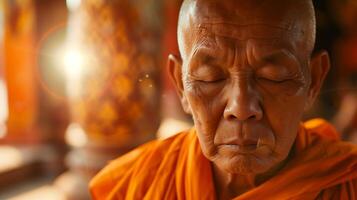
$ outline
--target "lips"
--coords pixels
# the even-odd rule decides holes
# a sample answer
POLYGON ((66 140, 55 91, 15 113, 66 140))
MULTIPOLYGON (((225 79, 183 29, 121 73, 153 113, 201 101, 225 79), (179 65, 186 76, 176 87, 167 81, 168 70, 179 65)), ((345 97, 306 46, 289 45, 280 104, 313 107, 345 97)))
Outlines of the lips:
POLYGON ((257 146, 255 145, 239 146, 241 145, 220 145, 220 149, 228 153, 228 152, 236 154, 251 154, 257 151, 257 146))
POLYGON ((224 143, 222 144, 224 145, 231 145, 246 146, 257 146, 258 142, 259 141, 247 139, 242 140, 240 139, 235 139, 224 143))
POLYGON ((219 145, 222 150, 225 150, 232 151, 239 154, 249 154, 255 152, 257 149, 258 141, 252 140, 242 140, 236 139, 228 142, 223 143, 219 145))

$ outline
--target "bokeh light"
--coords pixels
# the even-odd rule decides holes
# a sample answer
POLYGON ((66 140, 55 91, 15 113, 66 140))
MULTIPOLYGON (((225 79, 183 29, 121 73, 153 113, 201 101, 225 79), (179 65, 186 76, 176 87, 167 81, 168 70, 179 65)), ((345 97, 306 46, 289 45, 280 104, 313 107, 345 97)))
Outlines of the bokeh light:
POLYGON ((86 144, 88 139, 86 134, 80 124, 76 123, 71 123, 73 124, 70 124, 66 132, 65 139, 67 143, 73 147, 82 147, 86 144))
POLYGON ((6 124, 5 126, 6 121, 8 118, 9 111, 8 108, 8 98, 7 93, 6 86, 4 81, 0 79, 0 138, 4 137, 6 133, 6 124))
POLYGON ((68 9, 73 12, 74 11, 78 8, 79 8, 80 4, 81 4, 81 0, 66 0, 66 4, 68 9))
POLYGON ((0 171, 2 171, 2 172, 6 170, 11 169, 22 164, 24 160, 19 150, 14 147, 5 145, 1 145, 3 146, 0 146, 1 157, 0 162, 0 171))
POLYGON ((65 52, 63 61, 64 61, 65 70, 68 77, 79 77, 82 71, 84 63, 84 59, 82 53, 78 50, 74 49, 70 49, 65 52))

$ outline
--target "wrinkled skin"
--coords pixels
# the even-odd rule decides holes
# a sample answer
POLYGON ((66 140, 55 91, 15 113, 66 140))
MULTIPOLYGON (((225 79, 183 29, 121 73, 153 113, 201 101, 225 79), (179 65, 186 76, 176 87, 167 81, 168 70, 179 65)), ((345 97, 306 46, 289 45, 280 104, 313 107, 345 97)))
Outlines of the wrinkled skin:
POLYGON ((178 33, 181 58, 171 55, 169 59, 169 68, 182 102, 185 111, 192 115, 202 150, 205 156, 212 162, 217 195, 221 199, 231 198, 245 192, 272 177, 286 162, 295 139, 304 110, 310 106, 316 97, 329 67, 329 59, 326 52, 321 52, 311 57, 315 39, 315 19, 311 2, 307 0, 296 1, 290 0, 245 1, 241 0, 199 0, 193 1, 186 0, 183 5, 181 11, 178 33))

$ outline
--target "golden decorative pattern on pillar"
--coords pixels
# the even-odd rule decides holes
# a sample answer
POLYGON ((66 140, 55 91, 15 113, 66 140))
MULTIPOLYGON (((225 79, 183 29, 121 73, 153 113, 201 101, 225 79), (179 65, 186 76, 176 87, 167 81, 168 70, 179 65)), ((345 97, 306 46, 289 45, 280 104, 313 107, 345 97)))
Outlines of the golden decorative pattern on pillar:
POLYGON ((80 123, 89 137, 89 142, 95 146, 102 145, 115 147, 126 146, 134 146, 153 138, 159 123, 160 116, 159 109, 160 98, 159 89, 160 70, 158 61, 159 39, 148 21, 142 9, 145 5, 140 5, 127 0, 111 1, 85 0, 71 20, 78 22, 72 35, 69 44, 81 52, 83 59, 80 78, 78 78, 79 86, 75 93, 80 93, 73 100, 73 114, 74 120, 80 123))

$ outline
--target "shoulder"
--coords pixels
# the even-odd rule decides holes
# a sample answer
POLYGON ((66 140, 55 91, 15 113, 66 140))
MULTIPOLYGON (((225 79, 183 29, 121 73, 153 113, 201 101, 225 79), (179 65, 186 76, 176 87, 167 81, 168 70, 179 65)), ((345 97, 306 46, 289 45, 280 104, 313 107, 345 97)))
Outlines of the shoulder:
POLYGON ((297 138, 295 143, 296 147, 302 153, 310 152, 312 157, 318 159, 324 158, 349 159, 353 163, 357 162, 357 145, 346 141, 342 141, 339 134, 336 130, 333 125, 322 119, 314 119, 309 121, 308 121, 303 124, 304 131, 300 131, 297 138))
POLYGON ((326 120, 319 118, 315 119, 313 119, 305 122, 303 125, 307 131, 310 136, 313 136, 321 138, 328 140, 339 140, 340 136, 339 134, 333 125, 329 123, 326 120))
POLYGON ((340 184, 332 186, 320 192, 319 197, 319 199, 329 199, 333 200, 348 199, 354 200, 357 199, 357 178, 350 180, 340 184))
POLYGON ((348 153, 352 156, 357 156, 357 145, 349 142, 343 141, 340 139, 340 135, 337 131, 333 125, 322 119, 315 119, 307 121, 303 125, 307 133, 299 135, 304 135, 305 141, 307 147, 316 146, 320 144, 326 148, 330 151, 337 152, 344 154, 348 153))
POLYGON ((170 157, 175 157, 175 154, 178 154, 183 143, 189 134, 189 131, 184 131, 164 140, 156 140, 143 145, 124 155, 112 161, 92 179, 89 186, 93 199, 113 199, 109 197, 115 193, 116 197, 121 194, 125 194, 129 186, 134 180, 136 184, 140 183, 143 188, 148 187, 144 185, 151 182, 155 175, 160 165, 167 155, 170 154, 170 157))
MULTIPOLYGON (((333 195, 340 194, 346 199, 343 195, 350 194, 357 195, 357 145, 347 142, 341 140, 338 133, 332 125, 322 119, 315 119, 304 123, 305 134, 300 134, 297 144, 302 148, 299 157, 304 164, 311 166, 316 166, 316 171, 314 172, 314 176, 320 176, 321 180, 324 180, 324 189, 321 195, 333 195)), ((325 198, 328 199, 335 199, 333 198, 325 198)), ((310 169, 315 169, 311 167, 310 169)))

